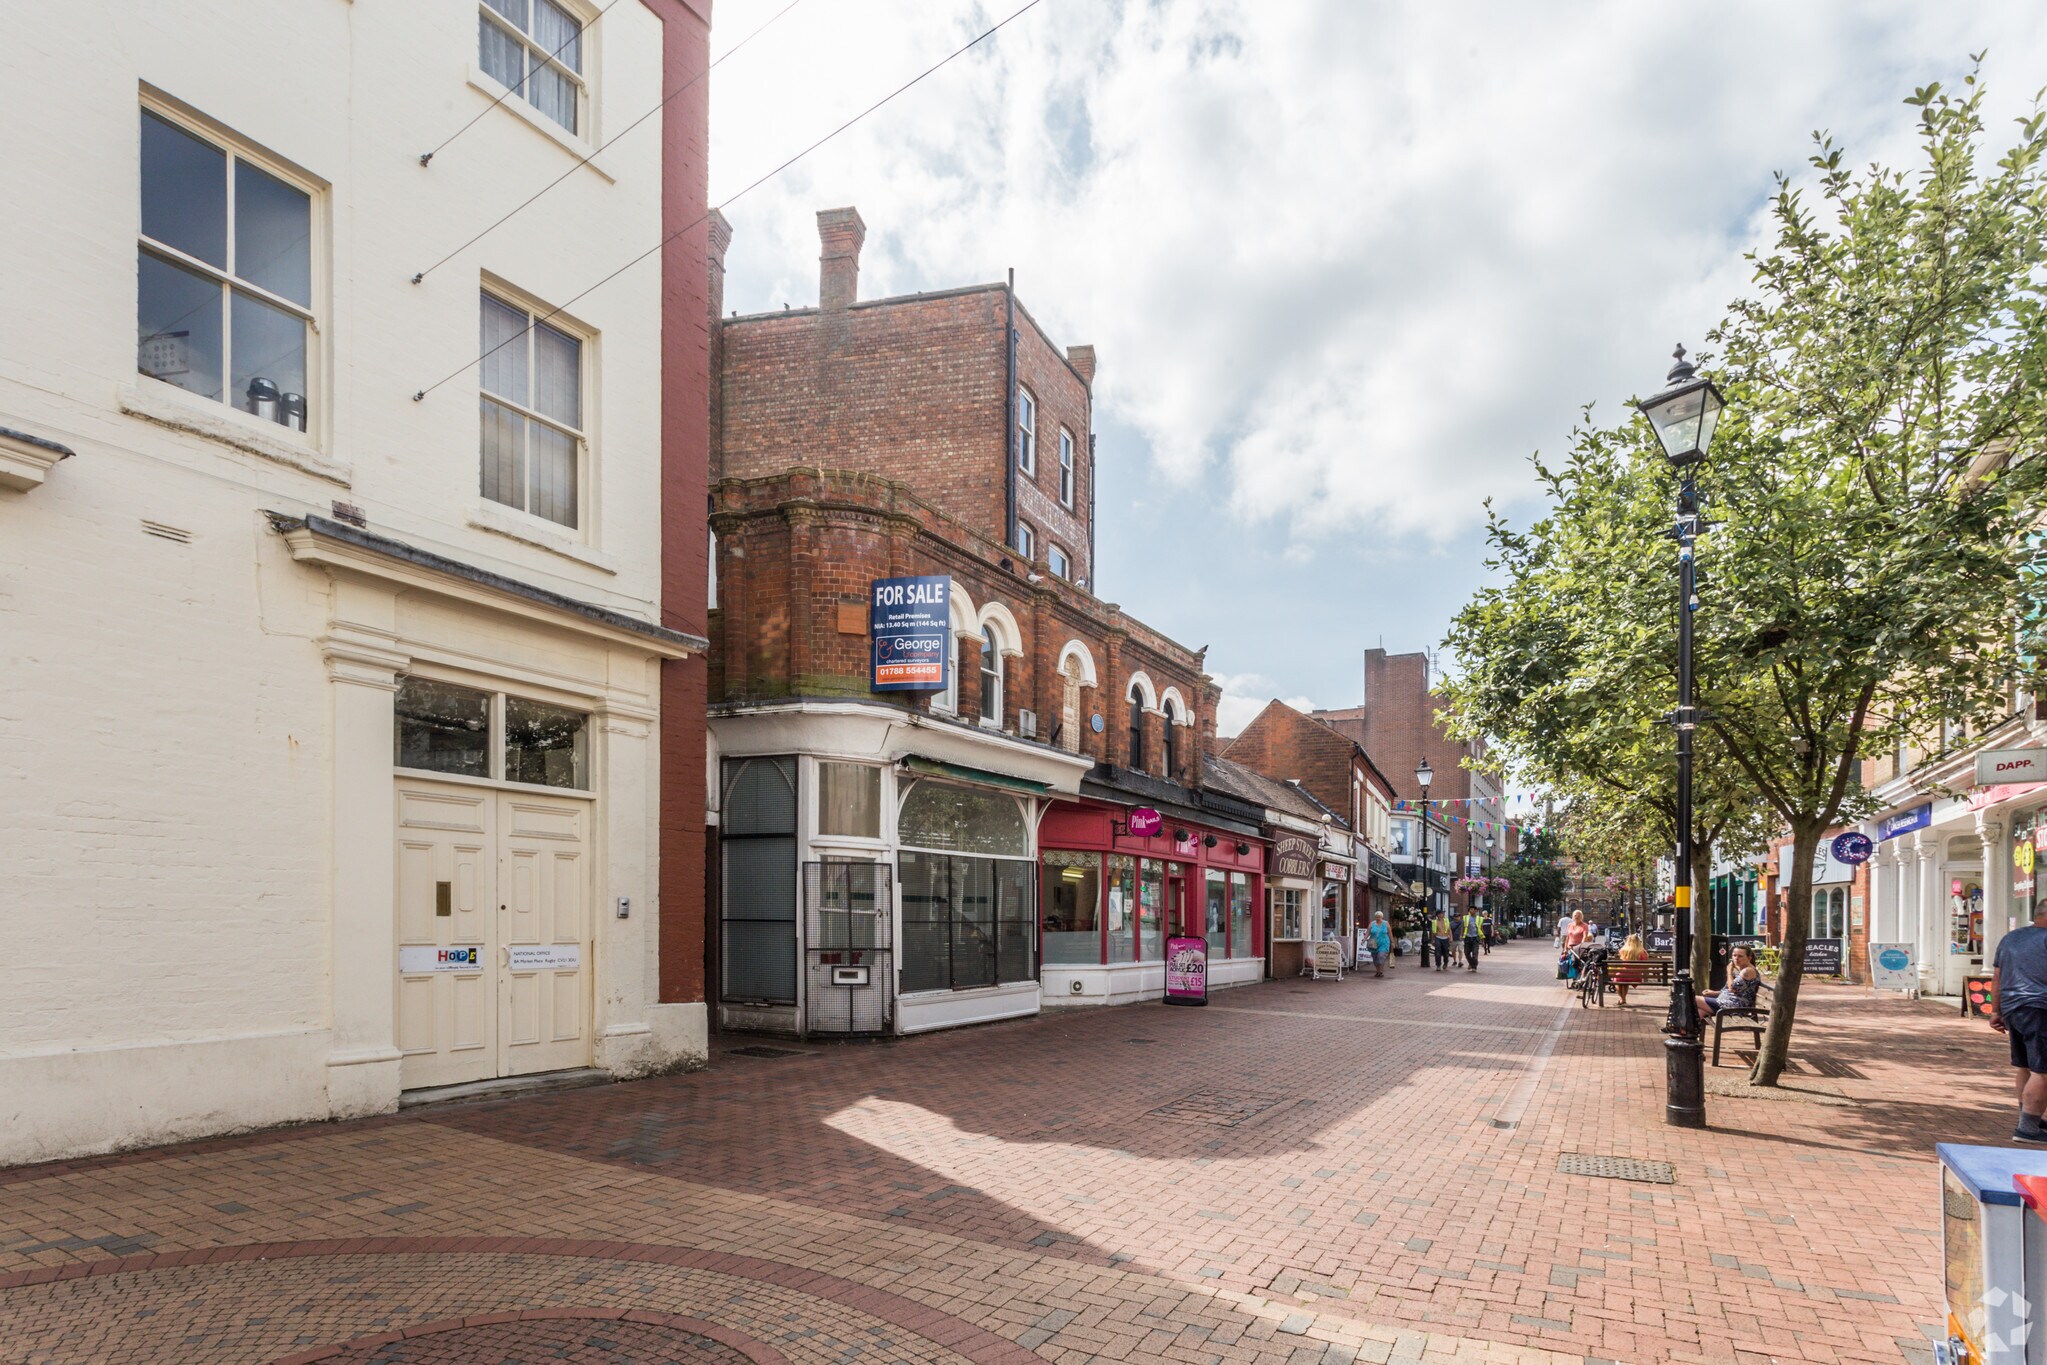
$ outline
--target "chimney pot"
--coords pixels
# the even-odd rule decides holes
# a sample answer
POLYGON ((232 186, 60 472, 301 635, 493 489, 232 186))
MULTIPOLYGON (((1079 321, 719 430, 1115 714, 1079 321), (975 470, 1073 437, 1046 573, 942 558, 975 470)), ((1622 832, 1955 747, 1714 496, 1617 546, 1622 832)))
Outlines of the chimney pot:
POLYGON ((1096 352, 1093 345, 1072 345, 1067 348, 1067 358, 1070 364, 1090 387, 1096 372, 1096 352))
POLYGON ((865 234, 865 226, 857 210, 851 206, 820 211, 817 216, 821 247, 821 276, 820 309, 826 311, 843 310, 856 300, 859 257, 865 234))

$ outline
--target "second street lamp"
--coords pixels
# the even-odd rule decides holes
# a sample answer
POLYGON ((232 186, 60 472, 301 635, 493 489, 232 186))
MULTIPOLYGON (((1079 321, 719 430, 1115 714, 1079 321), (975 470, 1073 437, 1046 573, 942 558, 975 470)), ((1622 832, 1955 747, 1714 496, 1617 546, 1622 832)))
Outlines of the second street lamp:
POLYGON ((1428 794, 1433 780, 1433 770, 1425 754, 1419 761, 1414 774, 1420 795, 1420 807, 1417 820, 1416 858, 1419 869, 1418 880, 1422 886, 1427 909, 1423 920, 1421 962, 1424 967, 1428 966, 1431 941, 1430 921, 1435 915, 1435 888, 1430 874, 1432 870, 1427 822, 1429 810, 1428 794))
POLYGON ((1704 1127, 1702 1027, 1691 975, 1693 826, 1693 744, 1700 713, 1694 703, 1694 614, 1697 608, 1695 546, 1702 527, 1695 474, 1711 443, 1725 400, 1710 380, 1699 376, 1679 345, 1663 391, 1639 403, 1679 479, 1678 512, 1674 535, 1679 545, 1678 624, 1678 705, 1670 717, 1677 733, 1676 851, 1673 896, 1676 925, 1675 962, 1669 1016, 1665 1026, 1667 1072, 1666 1121, 1675 1126, 1704 1127))

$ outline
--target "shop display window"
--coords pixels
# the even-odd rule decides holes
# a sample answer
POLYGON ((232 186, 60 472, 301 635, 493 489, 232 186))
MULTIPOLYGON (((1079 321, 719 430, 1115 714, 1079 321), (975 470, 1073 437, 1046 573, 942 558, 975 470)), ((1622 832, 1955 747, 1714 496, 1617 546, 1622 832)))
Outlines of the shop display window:
POLYGON ((1250 875, 1240 872, 1232 874, 1230 886, 1229 937, 1232 956, 1240 958, 1252 957, 1258 955, 1254 923, 1254 906, 1252 881, 1250 875))
POLYGON ((1276 937, 1283 940, 1298 941, 1303 937, 1302 912, 1303 893, 1297 888, 1273 888, 1272 897, 1276 937))
POLYGON ((1208 869, 1205 880, 1205 931, 1210 961, 1217 961, 1228 957, 1228 912, 1229 890, 1227 873, 1218 869, 1208 869))
POLYGON ((903 957, 901 976, 903 992, 970 989, 1035 979, 1038 899, 1031 885, 1036 863, 1020 803, 1011 796, 925 780, 917 783, 903 800, 899 814, 903 957))
POLYGON ((1043 960, 1047 965, 1100 963, 1103 956, 1101 914, 1102 892, 1102 854, 1047 850, 1041 857, 1040 894, 1043 960))
POLYGON ((1847 935, 1847 909, 1848 889, 1841 886, 1815 887, 1812 894, 1812 907, 1809 935, 1811 939, 1845 939, 1847 935))
POLYGON ((1179 867, 1154 859, 1144 859, 1140 861, 1138 945, 1140 961, 1162 961, 1164 957, 1164 933, 1168 870, 1177 876, 1179 867))
POLYGON ((797 893, 795 760, 791 757, 762 757, 724 761, 720 836, 722 860, 720 923, 720 997, 731 1002, 795 1003, 797 893))
POLYGON ((877 767, 851 763, 822 761, 818 765, 818 834, 825 836, 871 838, 880 838, 881 773, 877 767))
POLYGON ((1110 854, 1107 860, 1107 883, 1105 901, 1105 915, 1107 923, 1107 961, 1112 964, 1136 961, 1136 933, 1138 902, 1137 860, 1130 855, 1110 854))

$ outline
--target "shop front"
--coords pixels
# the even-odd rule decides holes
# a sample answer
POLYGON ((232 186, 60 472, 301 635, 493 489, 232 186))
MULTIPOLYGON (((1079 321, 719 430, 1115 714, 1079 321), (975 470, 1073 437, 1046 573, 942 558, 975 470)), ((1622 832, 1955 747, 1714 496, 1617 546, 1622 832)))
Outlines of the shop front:
POLYGON ((1317 903, 1319 891, 1317 880, 1317 841, 1313 836, 1299 833, 1278 833, 1272 841, 1268 880, 1270 949, 1269 954, 1269 974, 1275 978, 1297 976, 1303 969, 1312 921, 1311 910, 1317 903))
POLYGON ((905 1034, 1032 1014, 1039 1010, 1036 829, 1053 799, 1075 791, 1088 760, 1002 735, 873 703, 803 703, 713 711, 710 728, 718 749, 719 893, 710 956, 721 1027, 811 1036, 855 1033, 905 1034))
POLYGON ((1347 831, 1325 826, 1318 846, 1316 887, 1317 911, 1313 937, 1320 941, 1334 941, 1343 946, 1346 963, 1354 966, 1355 942, 1356 867, 1353 838, 1347 831))
POLYGON ((1252 830, 1158 815, 1156 833, 1144 833, 1158 812, 1085 800, 1052 804, 1038 827, 1038 910, 1042 963, 1039 975, 1045 1005, 1116 1004, 1164 996, 1166 940, 1170 937, 1204 937, 1208 946, 1208 986, 1212 990, 1254 981, 1262 976, 1264 947, 1256 907, 1264 902, 1265 843, 1252 830))

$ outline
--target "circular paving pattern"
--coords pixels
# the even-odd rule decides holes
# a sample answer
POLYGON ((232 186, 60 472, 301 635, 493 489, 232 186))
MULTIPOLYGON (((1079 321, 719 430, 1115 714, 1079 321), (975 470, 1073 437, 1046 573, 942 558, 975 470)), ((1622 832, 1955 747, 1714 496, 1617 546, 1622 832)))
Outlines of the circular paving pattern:
POLYGON ((465 1322, 415 1329, 403 1339, 374 1345, 346 1346, 326 1359, 341 1365, 534 1365, 540 1362, 561 1362, 565 1365, 758 1365, 748 1355, 725 1343, 678 1326, 649 1322, 570 1317, 472 1325, 465 1322))
POLYGON ((0 1274, 0 1338, 11 1356, 53 1360, 149 1362, 153 1365, 441 1365, 527 1365, 563 1361, 624 1365, 841 1365, 852 1359, 884 1360, 893 1365, 1044 1365, 1030 1350, 966 1321, 880 1288, 781 1262, 678 1246, 536 1238, 389 1237, 340 1241, 257 1244, 134 1256, 0 1274))

